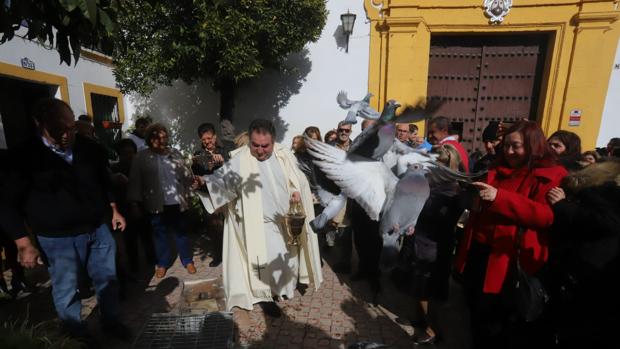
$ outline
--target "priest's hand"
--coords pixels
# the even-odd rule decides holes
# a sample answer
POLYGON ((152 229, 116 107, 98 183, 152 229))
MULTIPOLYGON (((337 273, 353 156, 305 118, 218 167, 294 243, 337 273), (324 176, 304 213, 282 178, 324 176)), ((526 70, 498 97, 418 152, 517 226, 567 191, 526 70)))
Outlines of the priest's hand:
POLYGON ((299 192, 297 191, 296 191, 291 194, 291 199, 289 200, 293 203, 297 203, 301 202, 301 197, 299 192))
POLYGON ((205 182, 203 178, 199 176, 195 176, 194 175, 193 180, 191 187, 192 190, 196 190, 199 188, 204 186, 205 184, 205 182))

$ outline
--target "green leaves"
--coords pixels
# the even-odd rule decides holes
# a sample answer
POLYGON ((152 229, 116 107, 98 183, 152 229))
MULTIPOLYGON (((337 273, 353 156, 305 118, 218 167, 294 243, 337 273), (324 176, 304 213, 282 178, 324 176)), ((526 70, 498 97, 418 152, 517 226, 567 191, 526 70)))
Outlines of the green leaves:
POLYGON ((59 2, 67 12, 71 12, 72 11, 77 7, 78 7, 81 2, 83 2, 84 1, 76 0, 59 0, 59 2))
POLYGON ((97 26, 97 6, 98 0, 78 0, 78 5, 81 10, 83 15, 90 20, 93 26, 97 26))
POLYGON ((120 7, 119 0, 21 0, 16 1, 4 2, 4 6, 0 6, 0 30, 2 34, 0 44, 12 39, 19 28, 24 23, 28 27, 27 38, 32 40, 36 38, 40 42, 55 46, 59 54, 61 62, 70 65, 73 56, 73 62, 77 64, 82 46, 101 51, 106 54, 112 54, 114 36, 117 29, 116 23, 120 7))
POLYGON ((117 81, 123 90, 148 94, 160 84, 171 84, 174 80, 182 79, 189 83, 209 78, 213 80, 216 88, 223 81, 238 82, 256 77, 267 67, 279 68, 280 63, 291 53, 301 51, 307 43, 318 39, 326 20, 325 0, 179 0, 175 1, 155 0, 122 1, 123 10, 119 12, 119 34, 113 56, 117 81))

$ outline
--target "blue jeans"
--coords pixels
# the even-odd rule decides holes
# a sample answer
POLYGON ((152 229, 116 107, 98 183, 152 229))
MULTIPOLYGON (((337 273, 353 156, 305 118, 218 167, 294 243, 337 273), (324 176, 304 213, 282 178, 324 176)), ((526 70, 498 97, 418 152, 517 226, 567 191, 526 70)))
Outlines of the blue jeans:
POLYGON ((167 268, 171 265, 170 247, 168 241, 168 233, 174 235, 176 241, 176 245, 181 262, 184 267, 193 262, 193 255, 190 246, 189 240, 186 234, 186 226, 184 217, 177 204, 172 206, 164 206, 164 212, 159 214, 151 214, 151 223, 154 236, 154 242, 157 261, 157 266, 167 268))
POLYGON ((65 237, 48 237, 38 236, 38 241, 47 260, 52 286, 52 295, 55 307, 59 317, 67 329, 77 334, 83 334, 85 327, 81 320, 81 302, 77 295, 79 273, 86 271, 92 280, 95 290, 103 324, 113 324, 118 321, 119 308, 115 260, 115 242, 107 225, 103 224, 95 230, 75 236, 65 237))

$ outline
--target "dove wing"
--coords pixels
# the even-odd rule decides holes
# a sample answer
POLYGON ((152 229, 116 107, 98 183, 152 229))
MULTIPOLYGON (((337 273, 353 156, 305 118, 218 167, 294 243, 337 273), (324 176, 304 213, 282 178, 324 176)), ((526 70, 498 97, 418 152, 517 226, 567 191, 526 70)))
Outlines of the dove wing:
POLYGON ((360 158, 351 160, 345 151, 318 141, 312 140, 308 140, 307 145, 309 153, 316 158, 315 164, 325 173, 326 177, 334 181, 346 196, 357 201, 366 212, 371 219, 378 220, 388 195, 392 192, 397 182, 397 179, 382 162, 364 160, 360 158))
POLYGON ((343 91, 340 91, 337 96, 337 102, 341 108, 345 109, 349 109, 355 102, 348 99, 347 94, 347 93, 343 91))
POLYGON ((360 109, 358 113, 362 117, 366 119, 374 120, 378 120, 381 114, 373 108, 370 106, 366 104, 363 108, 360 109))
POLYGON ((471 183, 474 180, 479 179, 485 176, 486 172, 471 174, 467 174, 456 171, 435 160, 428 161, 430 166, 425 167, 427 173, 427 177, 432 185, 441 184, 447 182, 454 182, 454 181, 471 183))
POLYGON ((397 117, 391 120, 394 122, 403 123, 412 123, 427 119, 430 119, 443 103, 438 101, 430 100, 425 107, 421 107, 422 101, 415 106, 405 106, 401 113, 397 117))
POLYGON ((393 124, 387 124, 380 121, 364 130, 358 137, 356 137, 348 151, 351 154, 355 154, 362 157, 377 160, 381 159, 386 152, 390 149, 394 141, 395 129, 393 124))
POLYGON ((326 207, 329 203, 330 201, 334 199, 337 195, 334 194, 326 190, 321 187, 316 188, 316 193, 317 199, 318 199, 321 206, 326 207))

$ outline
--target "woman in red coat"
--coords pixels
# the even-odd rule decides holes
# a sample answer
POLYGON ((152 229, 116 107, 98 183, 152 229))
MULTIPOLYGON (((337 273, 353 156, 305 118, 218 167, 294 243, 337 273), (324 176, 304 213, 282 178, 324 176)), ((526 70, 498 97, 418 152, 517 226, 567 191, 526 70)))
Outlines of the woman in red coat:
POLYGON ((520 345, 515 338, 533 338, 525 333, 527 326, 514 322, 509 303, 501 296, 516 255, 517 230, 521 227, 525 229, 521 242, 520 262, 523 269, 532 274, 537 272, 546 262, 548 255, 548 237, 547 230, 553 222, 553 212, 546 199, 547 192, 558 185, 567 172, 563 167, 558 166, 539 126, 532 121, 522 121, 509 128, 505 134, 502 151, 498 152, 497 160, 488 173, 486 181, 473 183, 479 189, 480 201, 477 213, 473 214, 467 226, 456 256, 456 270, 462 273, 471 309, 474 348, 506 348, 520 345), (518 333, 509 334, 519 327, 518 333))

